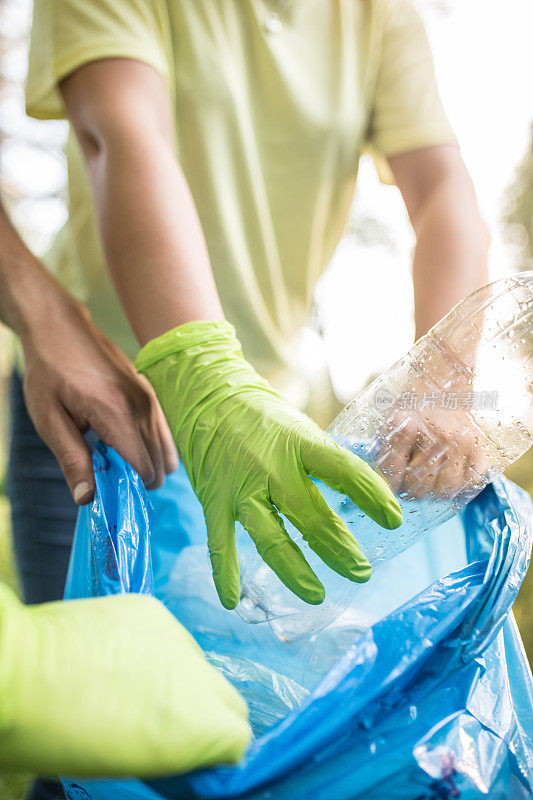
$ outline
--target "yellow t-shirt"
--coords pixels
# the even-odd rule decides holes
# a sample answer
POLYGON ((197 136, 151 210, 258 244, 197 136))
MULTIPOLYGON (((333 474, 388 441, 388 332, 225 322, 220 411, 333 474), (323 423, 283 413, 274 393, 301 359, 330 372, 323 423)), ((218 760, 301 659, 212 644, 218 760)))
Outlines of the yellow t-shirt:
MULTIPOLYGON (((361 149, 368 145, 380 157, 455 140, 437 92, 432 60, 423 25, 410 0, 295 0, 279 12, 279 25, 269 32, 266 16, 281 4, 264 0, 35 0, 27 82, 27 112, 37 118, 64 118, 65 112, 57 82, 85 63, 104 57, 131 57, 153 66, 168 83, 175 123, 176 154, 190 186, 202 224, 220 297, 227 318, 235 325, 245 353, 255 367, 297 405, 306 406, 306 388, 296 360, 296 342, 308 315, 315 285, 341 237, 351 203, 361 149)), ((69 218, 44 260, 66 286, 88 306, 97 325, 132 358, 139 349, 110 281, 99 241, 90 186, 81 151, 72 133, 68 139, 69 218)))

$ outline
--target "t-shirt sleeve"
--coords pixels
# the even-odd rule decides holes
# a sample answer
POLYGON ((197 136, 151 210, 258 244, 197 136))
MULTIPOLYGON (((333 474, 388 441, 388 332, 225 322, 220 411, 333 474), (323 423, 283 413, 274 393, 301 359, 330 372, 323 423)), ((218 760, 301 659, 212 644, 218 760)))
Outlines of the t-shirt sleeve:
POLYGON ((379 40, 376 79, 372 97, 367 140, 368 148, 375 158, 380 174, 384 177, 386 157, 434 145, 455 144, 457 140, 445 113, 438 90, 432 54, 422 19, 411 0, 387 0, 381 6, 383 10, 379 40))
POLYGON ((161 13, 157 0, 35 0, 31 33, 26 86, 26 110, 29 115, 41 119, 56 119, 65 118, 66 114, 58 84, 65 77, 86 63, 103 58, 129 58, 146 62, 167 78, 169 71, 161 13))

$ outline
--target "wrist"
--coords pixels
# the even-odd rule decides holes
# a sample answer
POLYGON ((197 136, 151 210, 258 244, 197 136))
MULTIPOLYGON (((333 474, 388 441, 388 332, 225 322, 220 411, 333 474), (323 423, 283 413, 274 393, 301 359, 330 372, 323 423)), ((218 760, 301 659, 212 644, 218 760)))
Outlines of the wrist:
POLYGON ((147 343, 140 351, 135 361, 135 366, 138 371, 142 372, 168 356, 175 354, 195 346, 202 346, 208 349, 209 344, 220 344, 226 342, 233 347, 237 347, 240 351, 240 346, 233 326, 225 320, 211 321, 200 321, 186 322, 170 330, 147 343))
POLYGON ((31 315, 30 309, 34 300, 35 289, 32 277, 36 272, 31 257, 16 261, 4 275, 3 270, 1 277, 2 290, 0 301, 0 315, 3 322, 20 336, 26 328, 31 315))
POLYGON ((43 341, 43 331, 47 331, 54 338, 59 335, 64 323, 75 322, 79 317, 84 307, 58 283, 54 277, 50 275, 39 265, 41 274, 33 274, 27 281, 26 290, 22 294, 15 306, 16 322, 11 326, 20 338, 24 351, 30 350, 43 341))
POLYGON ((31 257, 23 262, 17 263, 3 283, 3 302, 0 310, 2 319, 23 341, 32 336, 36 328, 42 326, 43 322, 50 318, 51 308, 57 304, 57 300, 62 291, 52 276, 48 274, 37 259, 31 257))

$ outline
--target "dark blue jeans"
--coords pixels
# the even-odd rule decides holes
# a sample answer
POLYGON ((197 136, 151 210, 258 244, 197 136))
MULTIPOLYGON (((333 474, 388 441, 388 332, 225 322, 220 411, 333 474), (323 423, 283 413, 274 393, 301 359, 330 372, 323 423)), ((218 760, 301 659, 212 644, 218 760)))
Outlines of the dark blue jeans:
MULTIPOLYGON (((77 513, 77 509, 55 457, 38 435, 27 412, 23 396, 21 379, 13 374, 10 393, 11 425, 11 436, 7 485, 7 492, 11 504, 12 526, 16 563, 19 571, 24 598, 27 603, 38 603, 62 598, 77 513)), ((54 781, 38 781, 32 787, 29 800, 58 800, 64 797, 61 785, 54 781)))
POLYGON ((77 509, 56 459, 45 443, 39 437, 27 412, 23 396, 21 379, 13 374, 11 385, 11 436, 7 482, 7 491, 11 506, 13 540, 16 563, 19 571, 25 603, 37 603, 60 599, 63 594, 69 556, 77 514, 77 509))

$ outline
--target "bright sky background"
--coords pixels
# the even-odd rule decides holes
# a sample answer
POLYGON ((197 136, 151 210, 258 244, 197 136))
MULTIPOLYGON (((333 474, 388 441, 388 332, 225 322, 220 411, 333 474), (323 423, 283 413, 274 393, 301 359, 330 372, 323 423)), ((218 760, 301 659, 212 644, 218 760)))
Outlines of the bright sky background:
MULTIPOLYGON (((504 198, 517 166, 529 146, 533 116, 533 48, 531 42, 533 27, 533 0, 420 0, 433 46, 443 100, 477 190, 480 207, 492 233, 490 271, 493 279, 518 268, 516 249, 504 238, 501 221, 504 198)), ((362 160, 354 209, 355 218, 377 220, 390 241, 388 245, 357 242, 350 236, 340 246, 331 267, 318 286, 317 299, 320 321, 325 334, 326 351, 336 389, 348 401, 373 373, 381 372, 409 348, 413 335, 410 260, 413 238, 397 188, 380 185, 370 160, 362 160)), ((3 175, 17 184, 27 199, 18 205, 17 222, 35 221, 32 243, 40 251, 64 220, 64 206, 56 199, 41 196, 64 181, 64 164, 58 156, 34 149, 35 143, 61 140, 64 128, 61 123, 41 123, 24 119, 21 92, 2 96, 0 110, 2 127, 16 136, 23 131, 23 141, 13 141, 3 152, 3 175)), ((3 0, 2 30, 18 30, 28 16, 29 0, 3 0)), ((13 52, 4 69, 15 78, 21 79, 25 68, 25 51, 21 48, 13 52)), ((316 365, 321 347, 315 336, 308 334, 306 352, 310 366, 316 365)))

